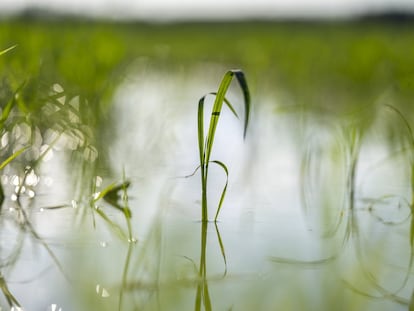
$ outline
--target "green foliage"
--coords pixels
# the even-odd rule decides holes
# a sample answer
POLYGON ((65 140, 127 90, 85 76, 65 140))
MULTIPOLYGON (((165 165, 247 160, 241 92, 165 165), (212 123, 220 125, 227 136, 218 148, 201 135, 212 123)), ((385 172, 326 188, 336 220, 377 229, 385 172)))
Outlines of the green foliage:
POLYGON ((244 73, 239 70, 229 70, 224 76, 218 89, 217 93, 209 93, 215 96, 215 101, 212 109, 207 136, 204 138, 204 103, 207 95, 202 97, 199 102, 198 109, 198 139, 200 163, 202 188, 202 221, 204 222, 208 221, 207 194, 208 171, 210 163, 214 163, 220 166, 226 174, 226 182, 222 193, 214 220, 216 221, 220 211, 226 193, 228 180, 228 170, 225 164, 219 161, 211 161, 210 158, 212 150, 217 126, 221 112, 224 103, 228 106, 232 113, 237 117, 235 110, 225 96, 234 76, 235 76, 243 92, 245 108, 244 135, 245 136, 249 120, 250 104, 250 95, 244 73))
POLYGON ((250 85, 261 90, 282 93, 288 101, 300 104, 328 106, 332 109, 346 109, 349 103, 368 103, 389 88, 398 89, 398 99, 405 102, 414 95, 413 73, 414 61, 411 56, 414 52, 414 29, 409 26, 374 23, 359 24, 355 23, 252 23, 180 24, 158 25, 131 23, 79 22, 67 20, 62 22, 42 21, 8 20, 0 23, 0 46, 19 45, 17 49, 5 59, 0 59, 0 70, 2 74, 12 73, 9 77, 14 88, 24 79, 38 77, 46 84, 60 83, 75 94, 87 97, 90 102, 101 107, 105 107, 105 101, 122 75, 120 70, 138 61, 163 70, 181 69, 187 72, 195 65, 212 63, 243 68, 247 71, 257 73, 250 77, 250 85))

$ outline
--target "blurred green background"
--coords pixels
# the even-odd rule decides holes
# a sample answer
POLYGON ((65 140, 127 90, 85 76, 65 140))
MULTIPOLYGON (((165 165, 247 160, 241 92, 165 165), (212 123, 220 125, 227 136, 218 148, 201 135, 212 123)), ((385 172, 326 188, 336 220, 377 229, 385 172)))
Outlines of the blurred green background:
POLYGON ((143 59, 150 65, 164 70, 187 71, 194 65, 214 63, 229 67, 242 68, 248 75, 254 90, 281 93, 289 97, 291 103, 336 106, 353 104, 372 103, 384 92, 392 90, 400 103, 409 103, 414 91, 414 40, 412 23, 396 23, 375 21, 323 22, 260 22, 155 24, 102 22, 96 21, 59 19, 39 20, 11 19, 0 22, 0 47, 4 49, 17 44, 15 50, 0 58, 0 72, 3 83, 9 83, 14 89, 23 80, 36 81, 38 90, 43 85, 58 83, 74 93, 86 97, 90 100, 105 98, 125 72, 122 70, 138 59, 143 59))

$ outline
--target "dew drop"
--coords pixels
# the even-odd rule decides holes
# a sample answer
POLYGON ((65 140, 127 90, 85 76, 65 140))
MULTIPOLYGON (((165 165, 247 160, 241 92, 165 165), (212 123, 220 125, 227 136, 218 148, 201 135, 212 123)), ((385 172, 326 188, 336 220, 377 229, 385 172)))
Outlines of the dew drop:
POLYGON ((33 170, 31 170, 29 174, 26 177, 25 184, 28 186, 35 186, 37 185, 39 181, 39 177, 37 176, 33 170))
POLYGON ((9 133, 7 132, 1 137, 0 142, 0 147, 5 148, 7 145, 8 147, 9 141, 9 133))
POLYGON ((55 93, 60 93, 64 92, 64 90, 62 86, 60 84, 56 83, 54 83, 52 89, 53 87, 53 91, 57 92, 55 93))
POLYGON ((97 284, 96 287, 96 292, 100 297, 105 298, 109 297, 110 295, 107 289, 106 289, 102 286, 99 284, 97 284))
POLYGON ((30 197, 28 198, 34 198, 35 196, 35 192, 33 190, 29 190, 27 192, 26 190, 26 194, 30 197))
POLYGON ((72 208, 76 209, 77 207, 78 209, 78 202, 76 200, 72 200, 71 203, 72 208))
POLYGON ((109 244, 105 241, 101 241, 100 244, 101 247, 106 248, 108 245, 109 244))
POLYGON ((97 187, 101 187, 102 183, 103 180, 101 176, 96 176, 95 181, 96 188, 97 187))
POLYGON ((58 305, 56 304, 51 304, 49 308, 48 307, 48 311, 62 311, 62 308, 58 307, 58 305))
POLYGON ((20 187, 21 186, 17 186, 15 187, 15 191, 16 195, 18 193, 25 193, 26 191, 26 187, 22 186, 20 187))
POLYGON ((20 177, 16 175, 14 175, 12 176, 10 181, 11 185, 15 186, 19 186, 21 182, 20 177))

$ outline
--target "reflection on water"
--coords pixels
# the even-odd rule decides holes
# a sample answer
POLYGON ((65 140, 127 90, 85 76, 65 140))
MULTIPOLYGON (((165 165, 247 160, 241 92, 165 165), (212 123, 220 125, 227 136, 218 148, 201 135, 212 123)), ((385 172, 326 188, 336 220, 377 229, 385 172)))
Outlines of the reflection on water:
MULTIPOLYGON (((4 169, 2 176, 5 199, 2 206, 0 287, 4 297, 3 306, 58 310, 84 309, 115 310, 328 310, 341 305, 343 310, 406 310, 410 304, 413 281, 411 274, 413 253, 412 233, 411 162, 412 149, 407 148, 410 135, 397 115, 379 105, 377 115, 332 117, 301 108, 280 112, 278 100, 254 93, 251 126, 244 142, 242 124, 230 114, 222 113, 211 159, 221 159, 229 167, 229 188, 218 223, 201 223, 200 182, 198 177, 186 178, 198 165, 196 108, 199 97, 216 86, 220 73, 215 70, 195 72, 190 75, 135 74, 119 88, 114 100, 110 130, 112 139, 105 150, 98 150, 88 138, 92 135, 76 115, 77 99, 73 101, 59 96, 57 103, 69 103, 70 123, 62 133, 55 128, 44 129, 17 124, 0 138, 2 146, 25 145, 25 135, 35 136, 38 153, 31 153, 30 159, 4 169), (68 153, 74 150, 81 150, 79 159, 91 163, 102 153, 108 153, 109 166, 72 186, 72 180, 79 176, 69 160, 68 153), (373 120, 363 126, 353 120, 357 118, 373 120), (400 141, 390 140, 389 133, 399 132, 400 141), (22 163, 33 163, 29 168, 22 163)), ((214 215, 222 186, 209 188, 210 215, 214 215)), ((225 180, 221 171, 212 167, 209 183, 222 185, 225 180)), ((232 104, 241 105, 241 99, 236 91, 229 94, 232 104)), ((56 85, 53 90, 59 94, 63 90, 56 85)), ((84 168, 83 177, 89 176, 84 168)))

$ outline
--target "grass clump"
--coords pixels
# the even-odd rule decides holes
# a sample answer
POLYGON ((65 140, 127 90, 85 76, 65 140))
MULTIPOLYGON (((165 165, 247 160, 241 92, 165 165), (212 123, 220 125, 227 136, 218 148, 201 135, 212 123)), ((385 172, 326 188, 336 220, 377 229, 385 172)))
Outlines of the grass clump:
POLYGON ((226 194, 228 177, 228 171, 227 167, 223 162, 215 160, 214 161, 210 160, 212 150, 217 126, 223 105, 225 103, 234 115, 238 117, 236 112, 231 103, 227 100, 225 96, 234 77, 236 77, 242 91, 244 99, 245 114, 244 123, 244 135, 245 137, 249 119, 250 107, 250 94, 244 73, 240 70, 228 70, 224 76, 221 82, 217 92, 207 94, 199 100, 198 109, 198 140, 201 176, 202 192, 202 222, 208 222, 207 192, 207 188, 209 164, 213 163, 221 167, 226 174, 227 179, 221 195, 214 221, 216 221, 226 194), (208 95, 214 95, 215 99, 209 122, 209 127, 206 138, 204 135, 204 106, 205 100, 208 95))

